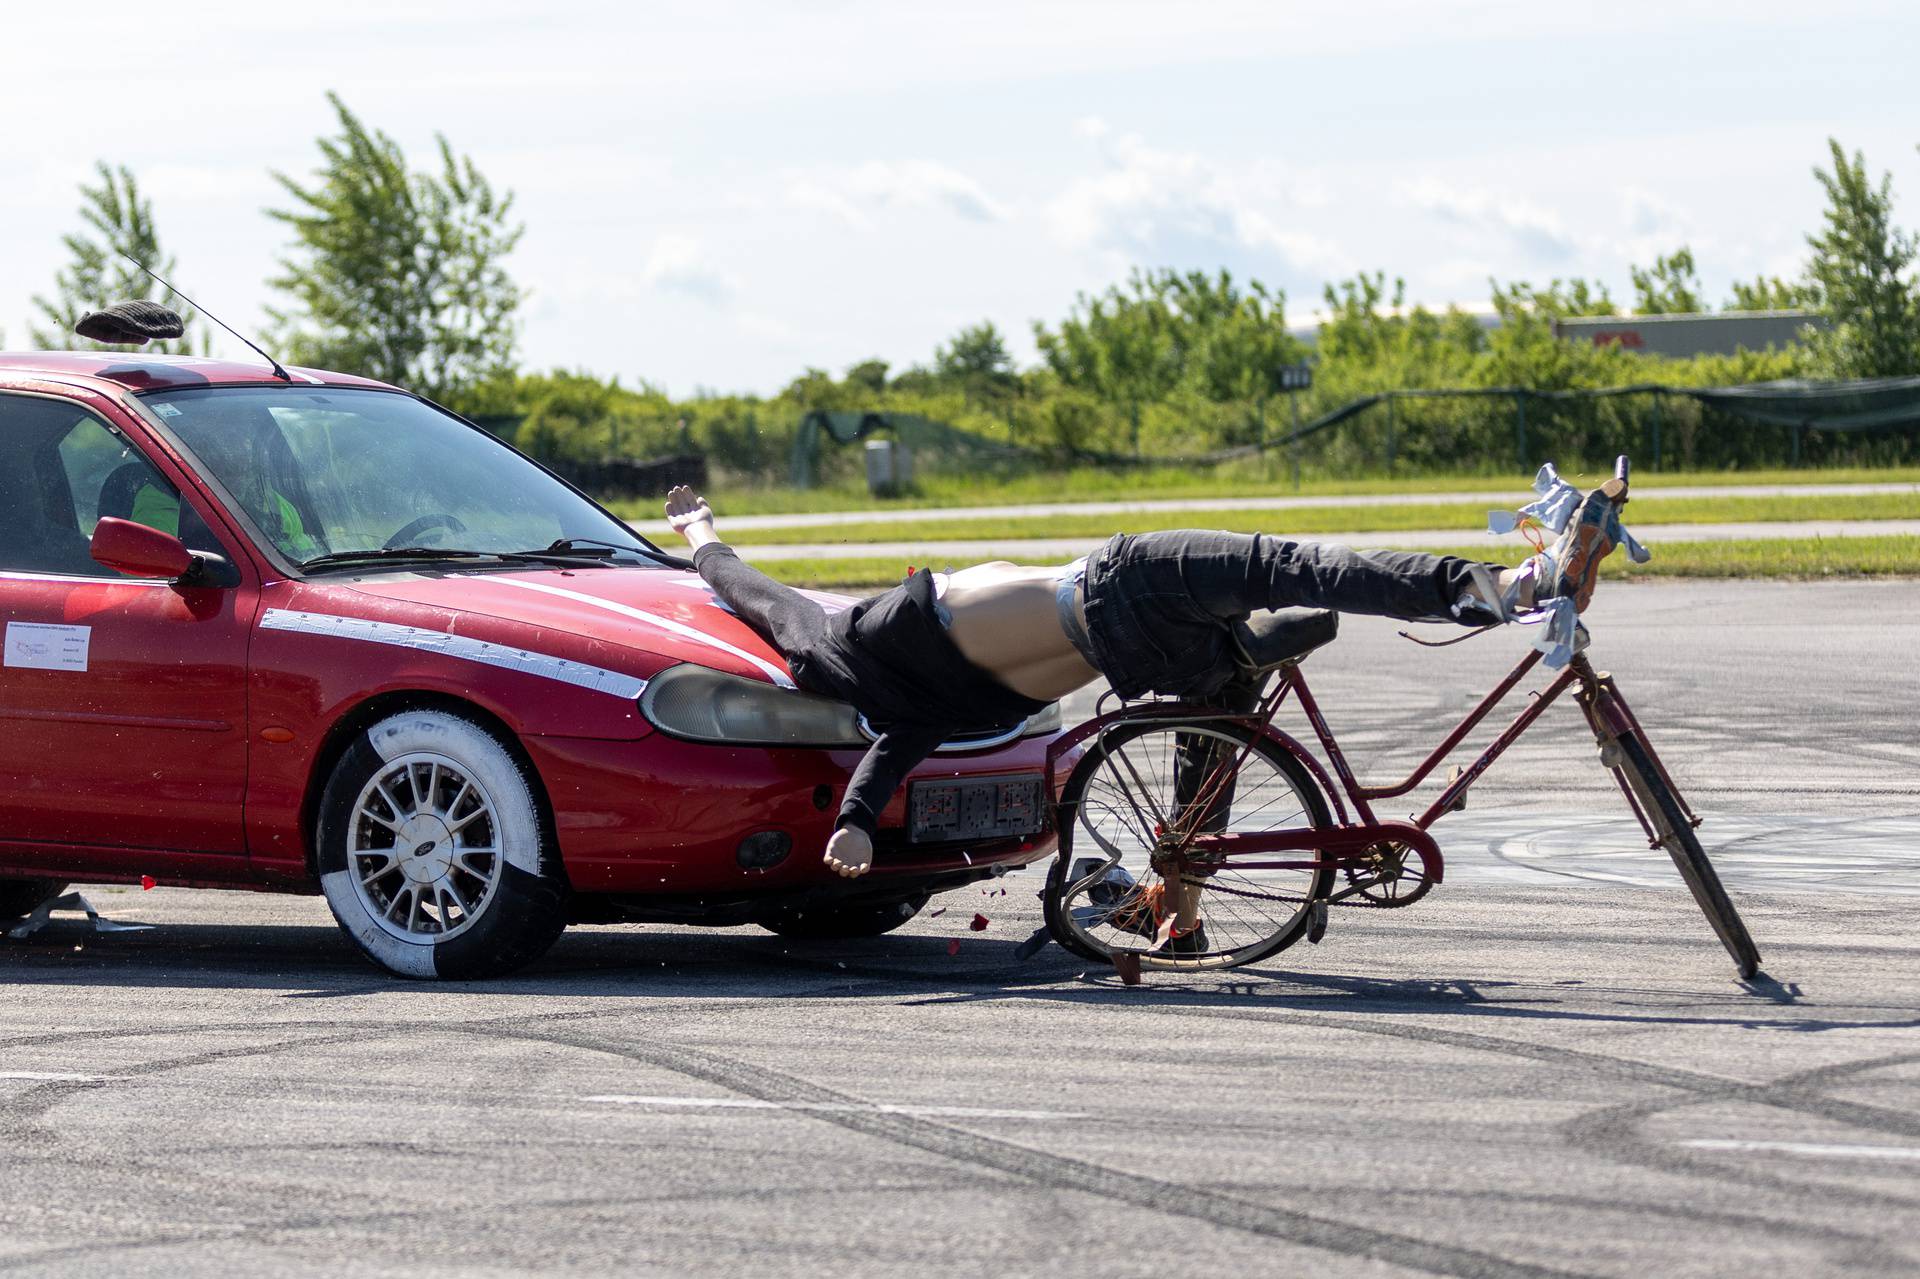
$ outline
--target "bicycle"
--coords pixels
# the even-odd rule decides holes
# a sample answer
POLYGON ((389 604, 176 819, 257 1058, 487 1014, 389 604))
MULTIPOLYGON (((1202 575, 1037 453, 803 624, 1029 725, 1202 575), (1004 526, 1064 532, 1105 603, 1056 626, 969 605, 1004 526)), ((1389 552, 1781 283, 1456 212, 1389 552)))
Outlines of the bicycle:
MULTIPOLYGON (((1441 815, 1462 809, 1470 786, 1564 693, 1573 690, 1608 767, 1654 848, 1665 848, 1744 980, 1757 974, 1761 957, 1694 832, 1702 821, 1686 803, 1610 674, 1596 670, 1582 650, 1471 763, 1454 769, 1437 799, 1410 821, 1380 821, 1371 805, 1416 790, 1543 658, 1531 650, 1403 781, 1385 786, 1360 785, 1308 686, 1300 663, 1338 635, 1337 613, 1285 608, 1232 626, 1240 677, 1214 705, 1145 700, 1097 713, 1051 745, 1045 792, 1054 796, 1059 848, 1042 893, 1048 930, 1065 949, 1090 960, 1115 964, 1132 981, 1141 968, 1196 970, 1232 968, 1271 956, 1300 940, 1320 941, 1332 904, 1401 909, 1423 899, 1444 876, 1443 856, 1429 829, 1441 815), (1305 745, 1272 724, 1289 697, 1299 705, 1340 784, 1305 745), (1055 786, 1058 761, 1085 745, 1062 787, 1055 786), (1076 856, 1075 840, 1083 834, 1100 853, 1076 856)), ((1616 470, 1618 506, 1625 503, 1627 458, 1616 470)))

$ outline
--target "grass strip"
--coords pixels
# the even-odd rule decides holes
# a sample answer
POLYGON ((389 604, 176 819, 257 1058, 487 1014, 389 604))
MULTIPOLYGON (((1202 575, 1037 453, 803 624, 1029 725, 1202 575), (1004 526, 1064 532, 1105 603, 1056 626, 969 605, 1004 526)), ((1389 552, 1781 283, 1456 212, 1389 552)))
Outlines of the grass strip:
MULTIPOLYGON (((1660 578, 1765 578, 1797 580, 1857 577, 1920 576, 1920 535, 1819 539, 1762 539, 1724 542, 1662 543, 1652 547, 1653 558, 1647 565, 1630 564, 1623 552, 1611 556, 1602 564, 1602 576, 1609 580, 1660 578)), ((871 593, 899 583, 907 565, 895 558, 848 557, 783 561, 763 566, 776 577, 792 585, 857 594, 871 593)), ((1489 552, 1486 542, 1435 551, 1475 560, 1489 552)))
MULTIPOLYGON (((1121 471, 1089 468, 1008 476, 931 474, 923 476, 912 492, 895 498, 873 498, 858 479, 806 491, 782 487, 712 486, 708 494, 727 514, 750 515, 1103 500, 1483 492, 1512 486, 1517 499, 1526 492, 1533 475, 1506 471, 1467 475, 1398 476, 1310 476, 1296 489, 1284 464, 1229 470, 1168 469, 1121 471)), ((1671 486, 1718 486, 1767 484, 1920 483, 1920 467, 1634 472, 1636 492, 1671 486)), ((612 507, 626 519, 658 519, 658 499, 615 502, 612 507)), ((1568 473, 1568 480, 1586 487, 1606 476, 1568 473)))
MULTIPOLYGON (((1198 527, 1238 532, 1282 532, 1301 535, 1459 528, 1463 532, 1484 527, 1484 511, 1458 504, 1411 503, 1377 507, 1314 507, 1285 510, 1168 511, 1127 514, 1066 514, 1014 519, 937 519, 894 522, 858 522, 825 527, 728 529, 727 540, 739 546, 761 545, 854 544, 865 542, 939 541, 968 539, 1095 538, 1115 533, 1198 527)), ((1665 524, 1903 519, 1920 518, 1920 492, 1828 496, 1689 498, 1636 497, 1627 507, 1629 524, 1665 524)), ((669 534, 663 521, 640 526, 656 538, 669 534)))

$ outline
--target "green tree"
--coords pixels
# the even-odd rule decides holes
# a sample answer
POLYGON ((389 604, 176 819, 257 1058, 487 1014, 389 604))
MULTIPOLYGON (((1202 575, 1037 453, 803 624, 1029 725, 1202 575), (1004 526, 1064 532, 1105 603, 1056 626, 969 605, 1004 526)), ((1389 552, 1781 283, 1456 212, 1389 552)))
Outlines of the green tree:
POLYGON ((1820 292, 1832 328, 1809 339, 1817 365, 1833 377, 1893 376, 1920 372, 1920 305, 1912 270, 1917 251, 1915 237, 1892 226, 1891 175, 1885 174, 1877 186, 1870 181, 1862 153, 1856 150, 1850 160, 1836 138, 1829 140, 1833 171, 1813 170, 1828 199, 1822 231, 1807 238, 1813 251, 1807 273, 1820 292))
POLYGON ((1182 369, 1175 339, 1175 318, 1150 276, 1136 271, 1124 289, 1118 285, 1096 298, 1081 293, 1070 316, 1055 331, 1036 321, 1034 337, 1046 364, 1064 386, 1125 409, 1129 417, 1131 446, 1138 450, 1141 413, 1145 406, 1164 400, 1179 383, 1182 369))
POLYGON ((1263 401, 1279 393, 1283 369, 1305 359, 1305 346, 1286 329, 1284 293, 1251 279, 1244 291, 1235 285, 1229 272, 1223 269, 1216 275, 1195 271, 1180 276, 1167 271, 1152 279, 1156 291, 1175 318, 1173 336, 1184 382, 1202 397, 1216 402, 1263 401))
POLYGON ((1604 286, 1577 279, 1563 282, 1557 278, 1541 289, 1522 281, 1505 286, 1493 281, 1492 303, 1502 323, 1488 335, 1486 358, 1476 364, 1476 375, 1483 385, 1522 387, 1531 390, 1557 390, 1606 385, 1630 379, 1635 357, 1615 345, 1600 346, 1561 339, 1555 332, 1554 321, 1568 316, 1611 315, 1618 313, 1604 286))
POLYGON ((1762 275, 1749 282, 1736 281, 1732 284, 1727 309, 1740 311, 1818 310, 1821 301, 1819 289, 1809 281, 1787 281, 1775 276, 1762 275))
POLYGON ((874 395, 883 394, 887 388, 888 362, 876 358, 862 361, 848 368, 844 381, 851 387, 858 388, 874 395))
POLYGON ((292 360, 350 371, 403 385, 456 407, 469 407, 511 376, 517 335, 515 317, 523 295, 503 265, 525 228, 511 221, 512 193, 497 194, 468 157, 456 156, 446 138, 438 135, 439 173, 412 172, 394 139, 363 124, 336 94, 328 93, 341 132, 318 140, 323 162, 311 186, 274 172, 295 207, 268 211, 292 230, 295 245, 271 284, 292 299, 288 311, 272 311, 292 360))
POLYGON ((161 246, 150 201, 141 194, 135 177, 126 166, 113 167, 96 162, 97 185, 80 184, 80 214, 90 231, 62 237, 71 259, 57 274, 54 297, 35 295, 32 304, 49 327, 28 324, 30 340, 40 349, 121 350, 130 348, 93 343, 74 335, 74 327, 85 313, 121 300, 154 300, 172 306, 188 324, 188 333, 178 341, 149 343, 145 350, 181 353, 204 353, 211 348, 204 324, 198 323, 191 309, 121 256, 128 255, 165 277, 174 279, 175 261, 161 246))
POLYGON ((1701 299, 1701 291, 1694 258, 1689 247, 1683 246, 1669 255, 1657 256, 1651 268, 1631 267, 1630 274, 1635 295, 1634 313, 1643 315, 1692 314, 1707 310, 1701 299))
POLYGON ((649 457, 665 452, 671 441, 674 406, 659 390, 643 384, 637 391, 623 387, 617 378, 604 381, 587 372, 556 371, 520 378, 516 387, 523 418, 514 442, 523 450, 543 460, 590 462, 613 457, 649 457))
POLYGON ((933 369, 937 379, 960 388, 968 401, 1003 399, 1018 390, 1018 380, 1003 336, 991 321, 960 329, 947 344, 935 348, 933 369))

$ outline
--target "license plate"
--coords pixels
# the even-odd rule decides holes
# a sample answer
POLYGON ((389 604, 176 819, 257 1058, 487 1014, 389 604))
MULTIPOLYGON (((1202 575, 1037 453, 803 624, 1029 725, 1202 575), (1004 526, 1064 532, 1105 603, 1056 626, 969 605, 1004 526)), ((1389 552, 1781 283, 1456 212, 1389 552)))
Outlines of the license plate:
POLYGON ((1043 829, 1042 780, 1038 774, 1026 774, 1014 776, 913 782, 909 789, 910 835, 911 842, 970 840, 1032 835, 1043 829))

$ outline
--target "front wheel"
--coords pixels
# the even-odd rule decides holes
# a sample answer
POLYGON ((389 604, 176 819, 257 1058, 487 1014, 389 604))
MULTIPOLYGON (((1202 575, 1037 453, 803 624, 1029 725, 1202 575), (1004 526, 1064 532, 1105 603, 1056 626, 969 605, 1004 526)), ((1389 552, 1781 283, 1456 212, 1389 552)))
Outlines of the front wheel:
POLYGON ((1760 957, 1745 925, 1724 890, 1720 880, 1663 773, 1656 766, 1645 745, 1631 732, 1616 739, 1621 750, 1620 770, 1695 899, 1735 963, 1741 979, 1750 979, 1759 971, 1760 957))
POLYGON ((545 953, 564 927, 567 890, 548 841, 537 792, 518 759, 497 736, 470 720, 443 711, 415 710, 384 718, 359 736, 336 764, 321 798, 315 854, 323 891, 339 925, 368 958, 398 976, 469 981, 508 973, 545 953))
POLYGON ((1211 867, 1176 869, 1171 887, 1163 875, 1170 830, 1196 828, 1211 834, 1251 835, 1333 824, 1326 801, 1310 772, 1277 742, 1231 719, 1121 723, 1095 737, 1070 776, 1059 800, 1060 852, 1050 870, 1043 896, 1046 923, 1061 946, 1087 959, 1110 963, 1122 952, 1137 956, 1143 967, 1193 970, 1231 967, 1264 959, 1301 939, 1314 921, 1313 904, 1331 891, 1334 868, 1309 852, 1247 857, 1242 860, 1312 862, 1287 869, 1239 868, 1229 860, 1211 867), (1200 928, 1158 946, 1170 890, 1197 895, 1200 928))

